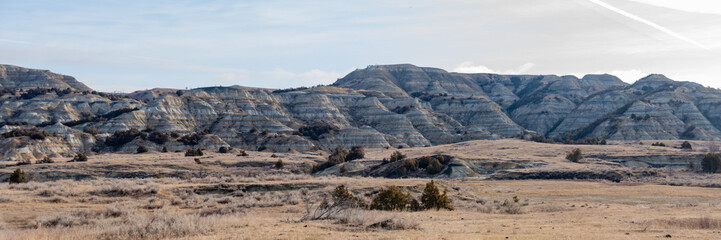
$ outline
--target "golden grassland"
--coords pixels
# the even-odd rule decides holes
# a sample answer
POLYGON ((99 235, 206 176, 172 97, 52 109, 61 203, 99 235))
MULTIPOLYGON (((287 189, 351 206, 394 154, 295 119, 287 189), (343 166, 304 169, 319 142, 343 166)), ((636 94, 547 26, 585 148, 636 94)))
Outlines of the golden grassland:
MULTIPOLYGON (((56 159, 56 163, 19 166, 3 163, 0 173, 6 174, 20 167, 29 174, 31 182, 18 184, 0 183, 0 239, 343 239, 645 239, 666 238, 721 239, 721 190, 714 188, 662 185, 640 182, 623 182, 564 180, 488 180, 477 178, 435 179, 440 188, 448 190, 455 211, 387 212, 348 208, 328 219, 320 220, 301 220, 308 210, 318 206, 336 186, 343 184, 357 197, 368 203, 382 188, 395 185, 419 199, 424 186, 430 179, 392 179, 360 177, 312 176, 301 171, 309 165, 323 160, 324 156, 315 154, 277 153, 277 157, 271 157, 272 153, 251 152, 249 157, 208 152, 198 163, 180 153, 152 153, 131 155, 111 154, 91 156, 88 162, 68 163, 66 159, 56 159), (273 164, 281 158, 287 167, 275 169, 273 164)), ((562 166, 576 166, 563 160, 566 151, 578 146, 543 144, 511 140, 478 141, 425 148, 400 149, 411 157, 435 154, 447 154, 466 158, 504 160, 530 159, 562 166)), ((690 152, 677 149, 620 143, 612 146, 579 146, 587 153, 622 154, 703 153, 702 149, 690 152)), ((379 161, 395 150, 367 149, 366 156, 367 161, 379 161)), ((698 174, 707 177, 706 181, 719 181, 714 175, 698 174)), ((672 173, 683 177, 693 173, 677 171, 672 173)))

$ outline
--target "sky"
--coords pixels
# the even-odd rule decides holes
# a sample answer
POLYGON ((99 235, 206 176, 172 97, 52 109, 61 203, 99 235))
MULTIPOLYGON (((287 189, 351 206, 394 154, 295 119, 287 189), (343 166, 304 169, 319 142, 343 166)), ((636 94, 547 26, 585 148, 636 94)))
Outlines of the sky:
POLYGON ((0 0, 0 63, 47 70, 72 76, 96 90, 111 92, 129 92, 159 87, 182 88, 239 85, 255 87, 282 88, 328 84, 352 71, 369 65, 406 63, 458 72, 485 72, 511 74, 549 74, 582 76, 591 73, 610 73, 630 83, 651 73, 659 73, 675 80, 696 82, 721 89, 721 1, 701 0, 450 0, 285 1, 265 0, 252 1, 168 0, 146 1, 133 0, 115 1, 91 0, 63 1, 41 0, 0 0))

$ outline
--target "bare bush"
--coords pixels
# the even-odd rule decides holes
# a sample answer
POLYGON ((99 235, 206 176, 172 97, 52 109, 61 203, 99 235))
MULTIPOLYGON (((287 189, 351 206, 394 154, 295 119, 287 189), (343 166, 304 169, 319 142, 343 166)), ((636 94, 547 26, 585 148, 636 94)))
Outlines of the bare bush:
POLYGON ((336 224, 340 224, 369 229, 402 230, 421 230, 419 223, 413 219, 405 217, 400 217, 399 214, 380 211, 372 211, 361 209, 350 209, 344 211, 330 217, 330 219, 334 219, 336 224))
POLYGON ((688 218, 680 219, 674 218, 657 220, 656 223, 663 226, 669 226, 690 229, 721 229, 721 219, 706 217, 701 217, 697 218, 688 218))

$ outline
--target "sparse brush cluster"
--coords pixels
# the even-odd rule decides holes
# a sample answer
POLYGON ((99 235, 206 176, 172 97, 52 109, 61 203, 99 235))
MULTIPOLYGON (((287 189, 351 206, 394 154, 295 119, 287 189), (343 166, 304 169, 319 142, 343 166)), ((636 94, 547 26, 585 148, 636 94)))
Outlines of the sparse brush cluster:
POLYGON ((306 202, 306 213, 301 220, 314 220, 329 219, 351 209, 366 209, 384 211, 420 211, 433 209, 438 210, 442 209, 449 210, 455 210, 451 205, 451 201, 447 195, 447 188, 441 194, 433 179, 431 182, 427 183, 420 198, 420 202, 410 195, 411 194, 402 190, 396 186, 391 186, 380 191, 372 200, 370 205, 355 196, 349 191, 345 185, 338 185, 331 194, 331 199, 325 198, 317 207, 306 202))
POLYGON ((424 156, 417 159, 408 158, 406 155, 398 151, 394 151, 388 159, 383 159, 383 164, 386 164, 400 162, 397 169, 390 175, 396 175, 400 176, 406 173, 416 171, 420 169, 424 169, 427 173, 432 175, 440 173, 444 169, 446 165, 450 163, 451 158, 442 155, 424 156))
POLYGON ((361 159, 365 157, 365 149, 361 146, 352 146, 351 151, 347 151, 341 146, 337 146, 334 150, 328 157, 327 161, 317 165, 313 166, 312 171, 313 173, 322 171, 326 169, 342 163, 358 159, 361 159))
MULTIPOLYGON (((547 138, 543 136, 534 135, 530 137, 531 141, 542 143, 549 143, 554 144, 558 143, 574 145, 606 145, 607 141, 604 139, 599 139, 594 137, 592 138, 576 139, 560 137, 554 138, 547 138)), ((525 139, 527 137, 521 134, 521 139, 525 139)))
POLYGON ((584 157, 581 150, 578 148, 577 148, 566 154, 566 159, 572 162, 578 163, 578 162, 584 158, 584 157))
POLYGON ((199 148, 197 149, 190 149, 186 150, 185 156, 187 157, 198 156, 203 156, 203 153, 201 149, 199 148))
POLYGON ((36 128, 33 128, 29 129, 14 129, 1 135, 5 138, 18 137, 26 136, 36 140, 43 140, 49 136, 49 134, 45 131, 41 131, 36 128))

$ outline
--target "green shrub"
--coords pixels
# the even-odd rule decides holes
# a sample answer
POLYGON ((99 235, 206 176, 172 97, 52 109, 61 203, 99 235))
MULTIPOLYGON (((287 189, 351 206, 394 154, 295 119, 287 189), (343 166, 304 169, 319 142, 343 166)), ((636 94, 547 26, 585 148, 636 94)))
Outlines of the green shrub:
POLYGON ((404 160, 406 157, 407 156, 398 151, 396 151, 392 153, 390 157, 390 162, 394 162, 404 160))
POLYGON ((583 155, 580 149, 576 149, 570 152, 566 155, 566 159, 572 162, 576 162, 576 163, 583 159, 583 155))
POLYGON ((421 197, 421 201, 423 209, 434 209, 438 210, 440 209, 455 210, 451 205, 451 200, 447 196, 447 189, 444 190, 443 194, 440 194, 439 190, 432 179, 431 182, 427 183, 424 189, 423 193, 421 197))
POLYGON ((364 148, 361 146, 352 146, 351 150, 348 153, 345 158, 345 162, 364 158, 365 154, 364 152, 364 148))
POLYGON ((335 204, 347 207, 360 207, 364 205, 362 202, 351 193, 350 192, 345 185, 341 184, 341 185, 337 186, 331 195, 335 204))
POLYGON ((27 180, 25 172, 18 168, 11 174, 9 179, 9 183, 13 184, 14 183, 22 183, 27 182, 27 180))
POLYGON ((716 173, 720 171, 721 169, 721 157, 718 155, 714 153, 709 153, 702 159, 701 166, 702 164, 702 169, 704 172, 711 173, 716 173))
POLYGON ((140 145, 136 150, 136 151, 138 154, 143 153, 145 153, 149 151, 148 147, 143 145, 140 145))
POLYGON ((282 169, 284 167, 284 163, 283 163, 282 159, 280 159, 275 163, 274 167, 277 169, 282 169))
POLYGON ((164 153, 170 152, 169 151, 167 148, 167 147, 164 146, 161 151, 164 153))
POLYGON ((409 193, 404 194, 398 187, 394 186, 390 186, 389 188, 383 190, 373 199, 369 209, 375 210, 394 211, 394 210, 401 211, 406 209, 410 203, 412 198, 409 193))

